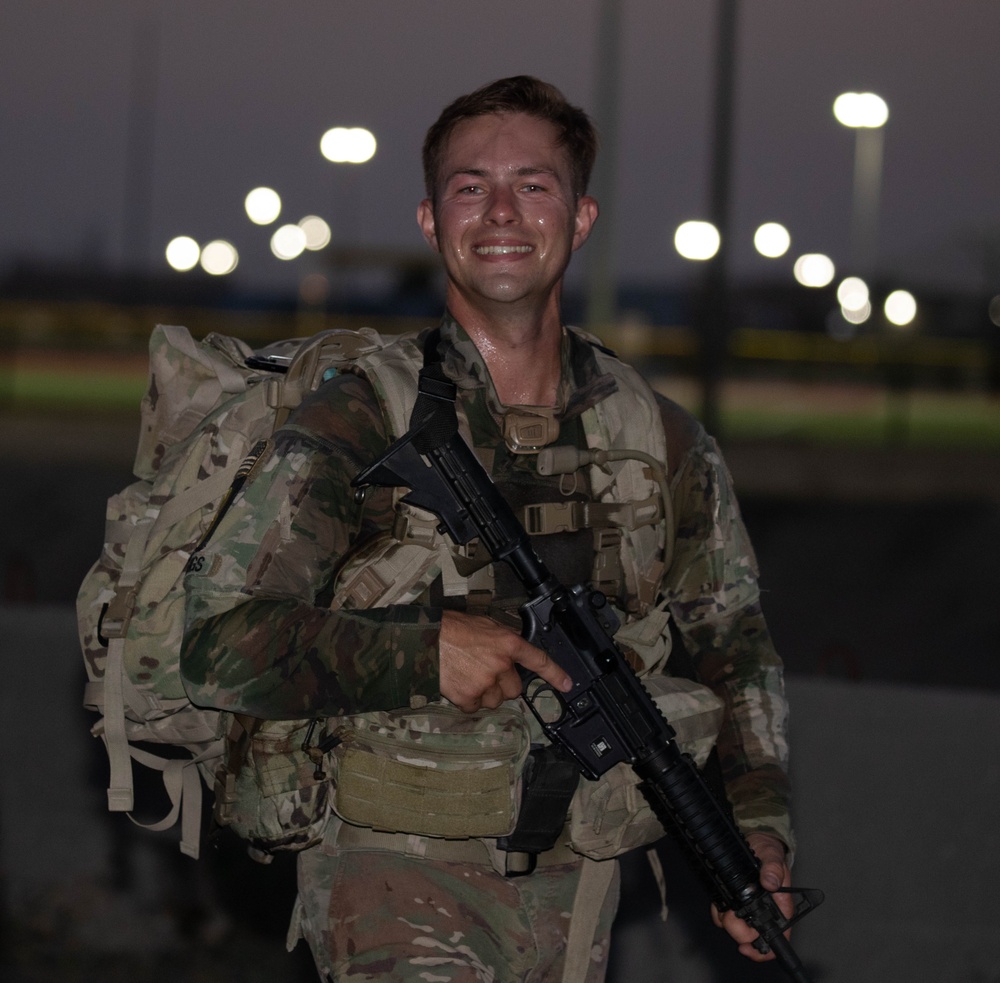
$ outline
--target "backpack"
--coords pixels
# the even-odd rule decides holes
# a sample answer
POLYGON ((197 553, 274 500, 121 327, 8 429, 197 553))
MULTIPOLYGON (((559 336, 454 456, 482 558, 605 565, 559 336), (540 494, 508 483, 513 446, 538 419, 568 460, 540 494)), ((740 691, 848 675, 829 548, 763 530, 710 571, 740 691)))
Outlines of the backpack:
MULTIPOLYGON (((78 630, 87 674, 83 705, 100 715, 91 732, 105 742, 110 764, 108 810, 128 813, 135 823, 160 831, 181 823, 181 852, 198 858, 203 781, 211 787, 225 753, 227 724, 221 712, 191 705, 179 675, 179 656, 184 626, 184 569, 191 555, 209 535, 214 522, 245 476, 241 466, 305 396, 334 372, 352 368, 357 359, 380 352, 386 342, 372 329, 324 331, 310 338, 281 341, 256 352, 239 339, 214 333, 197 343, 183 326, 157 326, 151 335, 149 385, 141 405, 141 427, 134 467, 135 482, 108 499, 104 550, 83 581, 77 599, 78 630), (164 818, 144 824, 131 815, 134 808, 133 762, 160 773, 170 806, 164 818)), ((402 392, 390 392, 389 405, 406 403, 402 392)), ((380 378, 383 390, 395 385, 380 378)))
MULTIPOLYGON (((100 715, 91 732, 105 742, 110 764, 108 808, 153 831, 181 825, 180 851, 194 858, 199 857, 203 780, 214 795, 214 819, 247 841, 254 858, 266 862, 274 850, 300 850, 318 841, 328 812, 330 750, 336 742, 336 720, 262 721, 191 704, 178 672, 185 613, 184 571, 190 559, 208 539, 268 437, 311 390, 336 371, 363 371, 376 388, 391 435, 404 433, 415 389, 420 350, 406 339, 384 339, 371 329, 326 331, 307 339, 286 340, 256 351, 238 339, 213 333, 197 343, 183 327, 157 326, 150 339, 150 383, 142 402, 140 435, 134 468, 136 481, 108 500, 104 551, 84 579, 77 598, 78 629, 87 672, 84 706, 100 715), (134 817, 133 763, 160 773, 170 805, 163 818, 145 824, 134 817)), ((336 602, 369 607, 405 602, 443 571, 463 594, 470 583, 453 569, 450 541, 436 532, 438 518, 409 507, 410 533, 363 547, 344 564, 336 602), (382 589, 373 593, 369 574, 374 564, 382 589)), ((608 401, 593 422, 611 433, 587 435, 601 445, 645 443, 658 428, 611 416, 615 401, 608 401)), ((622 630, 629 644, 651 666, 664 658, 662 612, 654 611, 622 630)), ((630 462, 613 481, 601 473, 602 492, 636 500, 639 462, 630 462)), ((656 562, 644 560, 638 582, 655 580, 656 562)))

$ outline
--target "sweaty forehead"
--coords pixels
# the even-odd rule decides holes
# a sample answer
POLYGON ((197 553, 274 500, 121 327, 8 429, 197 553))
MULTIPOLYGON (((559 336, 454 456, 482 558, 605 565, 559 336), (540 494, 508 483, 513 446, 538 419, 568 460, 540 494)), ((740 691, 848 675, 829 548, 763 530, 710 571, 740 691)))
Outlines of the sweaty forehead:
POLYGON ((485 175, 502 173, 525 176, 532 174, 550 173, 561 179, 570 180, 572 171, 567 152, 559 145, 556 127, 547 121, 522 114, 478 116, 458 123, 450 135, 443 152, 438 177, 439 183, 446 183, 457 174, 472 174, 485 175))

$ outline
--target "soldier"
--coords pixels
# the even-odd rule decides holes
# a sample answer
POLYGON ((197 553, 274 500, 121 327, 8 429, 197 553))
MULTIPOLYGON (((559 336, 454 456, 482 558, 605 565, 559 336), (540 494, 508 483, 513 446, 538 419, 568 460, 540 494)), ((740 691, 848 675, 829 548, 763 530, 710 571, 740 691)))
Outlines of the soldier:
MULTIPOLYGON (((296 925, 311 946, 321 978, 339 981, 601 981, 619 892, 616 854, 663 831, 621 832, 635 817, 597 812, 599 797, 582 780, 570 806, 547 818, 559 835, 529 875, 514 877, 502 846, 518 815, 527 751, 546 742, 521 700, 520 665, 565 692, 573 683, 547 656, 520 637, 516 615, 524 591, 504 567, 445 543, 385 489, 372 489, 361 503, 349 484, 406 426, 392 419, 384 377, 374 371, 341 374, 319 388, 275 435, 188 579, 188 610, 182 670, 193 702, 267 719, 338 718, 332 811, 321 842, 300 853, 296 925), (385 558, 424 535, 434 540, 412 584, 385 574, 385 558), (365 602, 354 588, 370 573, 378 600, 365 602)), ((785 709, 780 665, 760 610, 755 561, 718 448, 692 416, 648 387, 608 352, 561 322, 560 291, 567 264, 592 231, 599 206, 586 192, 597 144, 591 121, 553 87, 528 76, 495 82, 453 102, 429 130, 424 144, 425 197, 416 214, 423 236, 441 258, 447 278, 447 313, 428 347, 458 386, 461 427, 508 502, 538 519, 533 545, 562 583, 598 583, 627 622, 619 641, 649 681, 661 678, 675 636, 709 699, 722 708, 717 747, 737 819, 762 863, 761 882, 768 891, 788 884, 792 837, 787 812, 785 709), (540 444, 585 446, 620 434, 667 465, 662 502, 640 476, 630 503, 622 472, 606 480, 596 468, 542 478, 533 465, 540 444)), ((761 960, 746 924, 712 911, 748 957, 761 960)), ((388 348, 388 358, 418 366, 425 336, 388 348)))

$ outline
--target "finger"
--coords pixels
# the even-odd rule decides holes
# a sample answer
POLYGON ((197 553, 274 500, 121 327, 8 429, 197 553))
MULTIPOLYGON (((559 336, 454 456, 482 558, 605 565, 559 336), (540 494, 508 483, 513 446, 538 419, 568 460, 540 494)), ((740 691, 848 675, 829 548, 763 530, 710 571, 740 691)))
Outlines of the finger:
POLYGON ((496 709, 503 703, 506 698, 503 690, 499 684, 488 688, 484 691, 478 701, 482 707, 490 709, 496 709))
POLYGON ((522 682, 521 678, 516 671, 511 670, 500 675, 497 680, 498 688, 502 700, 511 700, 515 699, 521 695, 523 690, 522 682))
POLYGON ((780 861, 772 861, 763 864, 760 871, 760 883, 768 892, 774 892, 782 887, 785 879, 786 872, 786 868, 784 863, 780 861))
POLYGON ((542 650, 526 642, 518 650, 514 657, 516 662, 533 672, 561 692, 568 692, 573 687, 573 679, 542 650))
POLYGON ((758 936, 758 932, 730 911, 722 914, 721 926, 736 942, 742 945, 750 945, 758 936))

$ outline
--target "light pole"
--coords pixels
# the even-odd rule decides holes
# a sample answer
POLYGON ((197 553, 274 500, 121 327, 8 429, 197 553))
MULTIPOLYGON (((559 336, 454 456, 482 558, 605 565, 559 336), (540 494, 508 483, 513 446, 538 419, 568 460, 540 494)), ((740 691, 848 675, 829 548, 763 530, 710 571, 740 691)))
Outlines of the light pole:
POLYGON ((621 19, 621 0, 601 0, 599 7, 595 87, 596 101, 595 117, 601 132, 601 152, 598 156, 591 181, 591 192, 600 203, 602 218, 588 244, 586 271, 586 321, 589 328, 599 334, 615 321, 617 316, 617 272, 616 187, 618 154, 618 134, 621 19))
MULTIPOLYGON (((358 165, 366 163, 376 154, 377 142, 373 134, 365 128, 336 126, 326 131, 320 141, 320 150, 323 157, 332 163, 358 165)), ((358 235, 360 194, 352 181, 348 187, 347 201, 348 217, 339 224, 347 230, 349 237, 358 235)))
POLYGON ((833 112, 839 123, 855 131, 854 183, 852 200, 851 259, 855 272, 871 274, 877 261, 878 216, 882 177, 884 138, 884 126, 888 118, 888 106, 882 98, 872 93, 849 92, 838 96, 833 105, 833 112))
POLYGON ((731 328, 731 297, 728 274, 728 259, 730 236, 731 193, 735 106, 739 0, 716 0, 716 35, 709 206, 709 218, 719 237, 719 247, 707 262, 699 296, 696 301, 695 321, 699 343, 699 367, 702 385, 702 422, 708 432, 720 437, 721 421, 719 399, 731 328))

